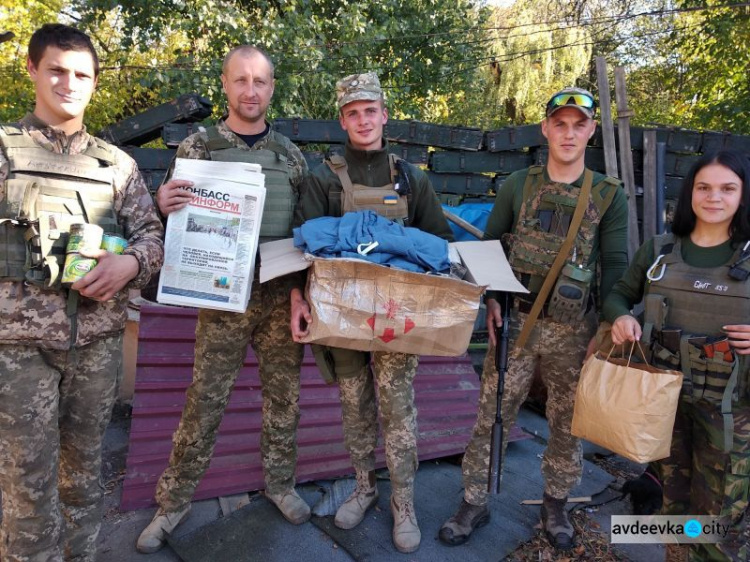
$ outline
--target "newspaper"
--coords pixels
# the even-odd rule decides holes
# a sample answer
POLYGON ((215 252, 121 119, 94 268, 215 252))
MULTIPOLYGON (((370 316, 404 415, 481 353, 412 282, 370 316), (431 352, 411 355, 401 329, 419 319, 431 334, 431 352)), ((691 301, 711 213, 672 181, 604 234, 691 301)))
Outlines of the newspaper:
POLYGON ((165 243, 165 258, 159 281, 157 299, 160 303, 239 312, 245 312, 249 300, 265 197, 264 176, 259 165, 239 162, 220 162, 177 158, 172 179, 187 179, 195 184, 189 189, 196 195, 186 207, 168 216, 165 243))

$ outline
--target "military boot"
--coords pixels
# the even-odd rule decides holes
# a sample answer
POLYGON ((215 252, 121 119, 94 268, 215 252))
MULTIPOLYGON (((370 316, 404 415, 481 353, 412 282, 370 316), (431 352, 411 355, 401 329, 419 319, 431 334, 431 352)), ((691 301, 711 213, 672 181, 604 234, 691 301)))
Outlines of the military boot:
POLYGON ((309 520, 311 516, 311 511, 309 506, 298 494, 294 488, 277 494, 273 494, 266 491, 265 495, 279 510, 287 521, 295 525, 299 525, 309 520))
POLYGON ((393 541, 396 548, 399 552, 406 553, 413 552, 418 549, 421 541, 421 533, 419 528, 414 510, 413 499, 413 492, 408 494, 402 492, 398 494, 394 492, 391 498, 391 509, 394 521, 393 534, 393 541))
POLYGON ((541 518, 543 527, 550 543, 558 550, 570 550, 574 545, 574 528, 570 522, 566 508, 567 498, 557 499, 550 496, 545 493, 543 496, 543 502, 541 510, 541 518))
POLYGON ((186 518, 191 508, 191 504, 188 503, 185 507, 177 511, 172 512, 168 512, 161 508, 158 509, 152 520, 146 528, 141 533, 137 541, 136 547, 139 552, 146 554, 154 553, 161 549, 164 545, 166 541, 166 536, 172 533, 175 528, 186 518))
POLYGON ((481 527, 487 524, 490 519, 490 512, 486 505, 482 506, 474 506, 463 499, 456 513, 444 523, 439 532, 439 539, 445 544, 455 546, 467 542, 473 530, 481 527))
POLYGON ((377 488, 375 471, 362 471, 358 470, 356 473, 356 487, 353 492, 339 508, 336 513, 334 520, 335 526, 342 529, 351 529, 358 525, 363 519, 367 511, 377 504, 379 495, 377 488))

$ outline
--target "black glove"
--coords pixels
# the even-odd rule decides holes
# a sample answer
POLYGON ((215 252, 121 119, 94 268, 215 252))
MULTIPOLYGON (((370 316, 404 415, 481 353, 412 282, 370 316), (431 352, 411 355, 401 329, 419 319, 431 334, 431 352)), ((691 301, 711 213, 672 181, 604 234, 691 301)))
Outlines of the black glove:
POLYGON ((648 468, 642 475, 635 479, 629 480, 623 486, 622 491, 624 495, 630 495, 632 510, 634 515, 650 515, 656 513, 661 509, 663 501, 662 496, 662 487, 658 480, 648 468))

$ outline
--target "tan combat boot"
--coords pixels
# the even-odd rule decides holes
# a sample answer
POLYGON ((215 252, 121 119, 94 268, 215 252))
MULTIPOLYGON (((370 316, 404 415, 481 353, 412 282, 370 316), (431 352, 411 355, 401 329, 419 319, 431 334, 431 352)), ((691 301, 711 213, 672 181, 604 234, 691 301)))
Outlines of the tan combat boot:
POLYGON ((185 519, 191 508, 191 504, 188 504, 180 510, 172 512, 168 512, 161 508, 159 508, 148 526, 143 530, 138 539, 136 547, 139 552, 146 554, 154 553, 161 549, 165 544, 167 535, 172 533, 175 528, 185 519))
POLYGON ((568 550, 574 547, 574 528, 570 522, 566 508, 567 498, 557 499, 550 496, 545 493, 543 496, 543 502, 541 510, 541 515, 542 525, 549 541, 555 549, 562 550, 568 550))
POLYGON ((335 526, 342 529, 352 529, 360 523, 369 509, 376 505, 379 496, 376 483, 376 476, 374 471, 356 471, 356 478, 357 483, 354 491, 339 508, 336 513, 334 521, 335 526))
POLYGON ((311 516, 311 511, 309 506, 299 495, 294 488, 277 494, 273 494, 266 491, 265 496, 276 506, 287 521, 295 525, 299 525, 309 520, 311 516))
POLYGON ((413 499, 413 494, 394 493, 391 498, 391 509, 394 521, 393 534, 393 541, 396 548, 399 552, 406 553, 413 552, 418 549, 421 541, 421 533, 419 528, 414 510, 413 499))
POLYGON ((490 520, 490 512, 486 505, 480 506, 476 506, 467 502, 463 499, 456 513, 444 523, 439 532, 439 537, 440 541, 447 545, 454 546, 464 544, 470 537, 474 529, 479 528, 487 524, 490 520))

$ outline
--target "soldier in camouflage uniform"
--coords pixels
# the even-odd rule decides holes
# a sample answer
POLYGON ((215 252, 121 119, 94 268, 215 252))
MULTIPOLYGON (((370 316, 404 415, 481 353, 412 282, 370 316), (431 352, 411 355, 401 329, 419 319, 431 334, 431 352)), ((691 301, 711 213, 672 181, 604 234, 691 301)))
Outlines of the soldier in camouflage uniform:
MULTIPOLYGON (((594 272, 599 263, 601 270, 600 294, 605 296, 627 266, 627 209, 625 196, 617 181, 584 169, 585 146, 597 127, 594 120, 595 102, 590 92, 569 87, 553 95, 547 105, 542 131, 550 146, 547 166, 529 168, 512 174, 500 187, 486 230, 486 238, 504 240, 509 248, 509 261, 516 275, 530 292, 516 302, 511 313, 511 350, 527 320, 531 307, 565 239, 572 215, 585 184, 592 191, 567 262, 578 271, 594 272)), ((551 435, 541 464, 545 485, 541 514, 543 526, 552 544, 561 550, 573 547, 574 532, 565 508, 569 491, 580 481, 582 470, 581 442, 570 434, 575 394, 582 362, 596 329, 596 322, 588 285, 582 286, 566 276, 563 268, 556 287, 547 299, 523 349, 515 349, 509 365, 501 407, 504 428, 503 459, 508 436, 529 389, 537 363, 548 391, 546 410, 551 435)), ((485 525, 491 516, 487 504, 491 432, 495 419, 498 376, 494 363, 495 327, 502 324, 500 305, 493 294, 486 297, 487 323, 491 344, 485 359, 481 383, 478 417, 463 459, 464 497, 458 510, 441 528, 438 538, 447 545, 464 544, 475 528, 485 525)))
MULTIPOLYGON (((194 372, 180 423, 174 435, 169 465, 157 484, 156 497, 159 507, 152 521, 138 538, 137 549, 145 553, 155 552, 163 546, 166 537, 187 515, 194 492, 209 465, 219 426, 237 376, 244 362, 249 342, 258 358, 263 401, 261 451, 267 498, 277 506, 285 518, 294 524, 302 524, 310 518, 310 508, 295 490, 296 448, 296 430, 299 418, 300 369, 304 347, 292 340, 289 328, 289 295, 293 287, 301 287, 304 280, 300 275, 285 276, 262 284, 258 281, 259 263, 258 259, 247 310, 244 314, 200 309, 197 323, 194 372)), ((214 127, 186 138, 178 148, 176 157, 208 160, 256 162, 262 164, 266 179, 267 196, 261 229, 261 242, 269 240, 266 231, 285 237, 291 236, 291 222, 298 187, 307 171, 307 166, 300 150, 287 138, 272 130, 265 118, 274 87, 273 65, 266 52, 251 46, 241 46, 230 51, 224 59, 222 82, 228 101, 228 116, 214 127), (268 211, 272 199, 288 210, 285 216, 271 216, 268 211)), ((183 187, 191 185, 188 181, 171 179, 157 191, 157 203, 164 216, 183 208, 193 197, 183 187)))
POLYGON ((640 340, 642 348, 651 353, 651 364, 684 372, 669 457, 651 464, 663 487, 662 515, 713 515, 731 527, 726 540, 716 544, 668 545, 666 561, 746 561, 750 559, 750 316, 750 252, 745 251, 750 237, 750 162, 745 154, 727 150, 704 155, 687 174, 676 208, 671 234, 657 236, 640 247, 623 278, 615 284, 603 307, 603 318, 612 323, 611 335, 614 344, 640 340), (645 304, 644 329, 629 311, 643 299, 645 304))
POLYGON ((0 126, 0 272, 0 310, 0 489, 2 496, 2 525, 0 529, 0 561, 5 562, 30 562, 93 561, 102 514, 101 455, 102 440, 116 396, 128 289, 144 286, 163 261, 163 228, 135 162, 126 154, 87 133, 83 123, 84 112, 96 85, 99 69, 97 56, 89 37, 72 27, 49 23, 35 32, 30 40, 27 67, 36 91, 35 109, 17 124, 0 126), (60 274, 64 245, 44 249, 54 235, 63 243, 68 239, 66 224, 96 222, 108 230, 120 232, 129 242, 123 256, 101 250, 88 254, 99 259, 97 265, 69 289, 60 287, 60 274), (102 195, 95 216, 85 199, 102 195), (22 199, 32 197, 32 206, 22 199))
MULTIPOLYGON (((339 384, 345 440, 356 472, 357 485, 355 491, 337 511, 334 522, 339 528, 350 529, 361 523, 367 510, 377 504, 378 494, 375 479, 375 449, 377 442, 377 415, 375 397, 377 389, 382 420, 387 464, 392 484, 391 510, 394 518, 393 541, 399 552, 412 552, 419 547, 421 537, 413 507, 414 477, 417 467, 417 433, 413 383, 419 357, 409 354, 381 352, 372 352, 372 371, 368 353, 344 349, 330 349, 336 379, 339 384)), ((304 183, 299 206, 300 222, 323 216, 339 216, 348 211, 369 209, 412 226, 450 240, 453 235, 444 217, 438 200, 424 172, 403 161, 412 193, 398 197, 393 209, 358 204, 356 194, 366 194, 369 200, 383 200, 384 195, 394 195, 394 165, 390 160, 387 143, 383 137, 383 127, 387 120, 382 89, 375 73, 349 75, 336 84, 341 127, 349 134, 344 156, 329 159, 313 171, 304 183)), ((307 334, 306 326, 311 320, 309 308, 300 291, 294 291, 292 298, 292 329, 296 340, 307 334)))

